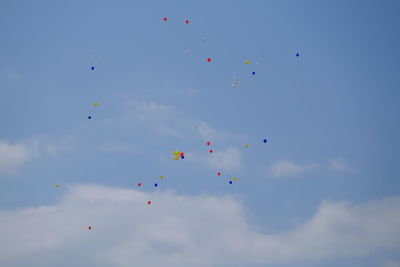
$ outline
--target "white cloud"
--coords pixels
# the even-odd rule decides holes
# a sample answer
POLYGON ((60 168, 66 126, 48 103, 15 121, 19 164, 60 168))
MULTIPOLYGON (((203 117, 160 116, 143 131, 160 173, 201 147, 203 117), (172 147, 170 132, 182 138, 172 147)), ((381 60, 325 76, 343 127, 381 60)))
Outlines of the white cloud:
POLYGON ((354 170, 354 168, 350 166, 348 162, 344 159, 342 158, 339 158, 335 159, 329 160, 328 167, 333 170, 341 172, 353 172, 354 170))
POLYGON ((285 234, 266 234, 259 232, 246 219, 245 206, 231 197, 193 196, 179 195, 167 192, 147 193, 129 189, 112 188, 93 185, 78 185, 70 188, 60 202, 54 205, 0 212, 0 265, 9 267, 24 266, 151 266, 243 266, 311 262, 320 262, 334 258, 359 257, 383 253, 387 250, 392 252, 400 250, 400 197, 387 198, 362 204, 324 202, 313 217, 306 223, 294 230, 285 234), (145 203, 149 200, 153 200, 152 206, 145 203), (94 228, 90 231, 86 228, 90 225, 94 228))
POLYGON ((224 149, 214 149, 213 153, 208 152, 209 148, 207 146, 207 150, 200 154, 200 153, 191 152, 187 153, 187 159, 189 162, 193 162, 202 164, 212 169, 227 171, 240 171, 242 168, 242 162, 241 153, 239 149, 235 147, 228 147, 224 149))
POLYGON ((18 143, 13 144, 8 142, 4 140, 0 140, 0 174, 12 175, 16 175, 18 169, 28 161, 34 157, 37 156, 38 152, 37 146, 38 146, 37 142, 31 142, 30 144, 18 143))
POLYGON ((270 167, 270 169, 273 175, 277 177, 291 176, 295 175, 309 171, 316 169, 318 165, 313 163, 311 164, 301 165, 291 161, 278 161, 270 167))

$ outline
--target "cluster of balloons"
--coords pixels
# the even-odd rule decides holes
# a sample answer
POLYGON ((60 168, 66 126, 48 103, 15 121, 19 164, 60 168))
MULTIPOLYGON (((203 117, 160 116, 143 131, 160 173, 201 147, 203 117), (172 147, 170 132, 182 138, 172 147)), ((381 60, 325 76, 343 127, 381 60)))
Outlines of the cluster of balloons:
MULTIPOLYGON (((101 104, 98 102, 94 102, 93 105, 95 107, 97 107, 101 104)), ((88 119, 92 119, 92 115, 91 117, 89 114, 88 119)))
MULTIPOLYGON (((172 154, 171 158, 175 160, 184 159, 185 157, 185 156, 184 152, 178 151, 180 150, 176 150, 172 152, 172 154)), ((160 178, 162 179, 161 176, 160 178)))

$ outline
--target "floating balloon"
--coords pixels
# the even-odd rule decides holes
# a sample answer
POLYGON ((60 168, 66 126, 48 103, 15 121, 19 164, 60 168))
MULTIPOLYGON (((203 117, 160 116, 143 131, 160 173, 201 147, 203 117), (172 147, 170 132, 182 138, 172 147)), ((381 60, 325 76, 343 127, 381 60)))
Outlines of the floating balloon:
POLYGON ((59 186, 59 184, 56 184, 55 187, 58 188, 59 186))
POLYGON ((147 204, 150 205, 151 203, 151 201, 148 201, 147 204))
POLYGON ((213 150, 211 149, 208 151, 211 153, 213 153, 213 150))
POLYGON ((90 226, 88 226, 88 230, 91 230, 93 228, 90 226))
POLYGON ((207 58, 207 62, 211 62, 211 58, 207 58))
POLYGON ((164 17, 163 20, 166 21, 167 21, 167 17, 164 17))
POLYGON ((91 119, 93 117, 89 116, 88 115, 88 119, 91 119))
POLYGON ((238 179, 235 177, 233 177, 232 180, 235 181, 238 179))
POLYGON ((218 172, 217 175, 220 176, 221 174, 222 173, 218 172))
POLYGON ((245 146, 247 149, 249 145, 247 144, 245 144, 245 146))
POLYGON ((229 184, 232 184, 234 182, 230 181, 229 180, 229 184))
POLYGON ((175 160, 179 160, 179 156, 177 155, 178 156, 174 156, 173 159, 175 160))
POLYGON ((184 152, 181 152, 180 155, 181 157, 184 156, 184 152))
POLYGON ((159 185, 156 183, 155 182, 154 187, 157 187, 159 185))
POLYGON ((181 159, 184 159, 186 157, 182 156, 181 155, 181 159))
POLYGON ((99 102, 94 102, 93 105, 94 107, 98 107, 99 106, 99 102))
POLYGON ((233 87, 231 88, 235 88, 236 87, 238 83, 236 82, 232 82, 231 86, 233 87))
POLYGON ((94 70, 96 68, 93 66, 92 65, 91 70, 94 70))
POLYGON ((299 57, 299 53, 296 53, 296 57, 299 57))
POLYGON ((97 57, 97 55, 92 55, 91 57, 94 59, 98 58, 97 57))
POLYGON ((190 53, 189 52, 188 50, 185 50, 184 53, 186 56, 190 53))
POLYGON ((162 175, 158 178, 163 179, 165 177, 162 175))
POLYGON ((250 60, 245 60, 245 64, 250 64, 250 60))
POLYGON ((175 150, 174 152, 173 150, 173 155, 179 155, 180 153, 180 151, 179 150, 175 150))
POLYGON ((264 139, 263 142, 266 143, 267 143, 267 139, 264 139))
POLYGON ((208 141, 206 142, 207 146, 210 146, 211 143, 208 141))
POLYGON ((189 20, 186 20, 185 23, 188 24, 189 24, 189 20))
POLYGON ((251 73, 254 75, 257 73, 253 72, 251 73))

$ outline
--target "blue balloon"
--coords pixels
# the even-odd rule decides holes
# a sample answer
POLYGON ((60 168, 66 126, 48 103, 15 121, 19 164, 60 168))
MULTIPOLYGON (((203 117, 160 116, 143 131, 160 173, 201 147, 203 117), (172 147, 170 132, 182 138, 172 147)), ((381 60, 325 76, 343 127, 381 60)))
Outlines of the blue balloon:
POLYGON ((234 182, 230 181, 229 180, 229 184, 232 184, 234 182))
POLYGON ((154 186, 157 187, 158 185, 159 184, 155 183, 154 186))
POLYGON ((181 159, 184 159, 186 157, 182 156, 181 155, 181 159))
POLYGON ((266 143, 267 143, 267 139, 264 139, 263 142, 266 143))
POLYGON ((299 53, 296 53, 296 57, 299 57, 299 53))
POLYGON ((253 72, 251 73, 254 75, 257 73, 253 72))
POLYGON ((92 65, 91 70, 94 70, 96 68, 93 66, 92 65))
POLYGON ((88 116, 88 119, 91 119, 91 116, 88 116))

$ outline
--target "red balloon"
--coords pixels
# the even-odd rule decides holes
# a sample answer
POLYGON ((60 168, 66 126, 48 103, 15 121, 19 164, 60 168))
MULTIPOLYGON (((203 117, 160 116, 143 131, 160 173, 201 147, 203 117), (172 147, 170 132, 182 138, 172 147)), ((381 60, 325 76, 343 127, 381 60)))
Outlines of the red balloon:
POLYGON ((91 230, 92 228, 93 227, 89 226, 88 229, 91 230))
POLYGON ((164 17, 163 20, 166 21, 167 21, 167 17, 164 17))
POLYGON ((213 153, 213 150, 211 149, 208 151, 211 153, 213 153))
POLYGON ((209 141, 205 144, 207 144, 208 147, 211 143, 209 141))
POLYGON ((183 157, 184 155, 183 151, 182 153, 181 151, 180 156, 183 157))
POLYGON ((211 62, 211 58, 207 58, 207 61, 210 62, 211 62))
POLYGON ((138 185, 139 188, 141 185, 141 183, 136 184, 138 185))
POLYGON ((185 23, 188 24, 189 24, 189 20, 186 20, 185 23))
POLYGON ((220 176, 221 174, 222 173, 218 172, 217 175, 220 176))
POLYGON ((151 203, 151 201, 148 201, 147 204, 150 205, 151 203))

